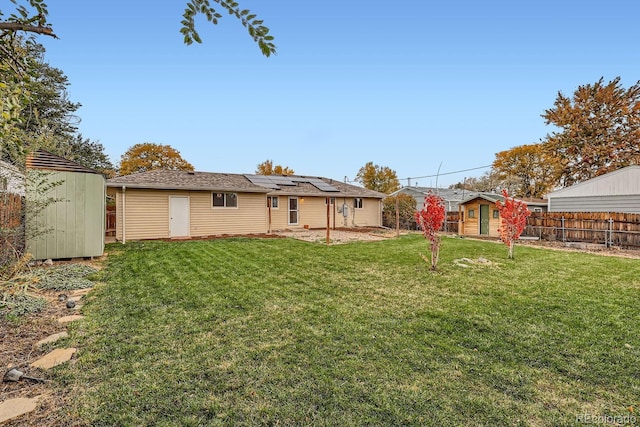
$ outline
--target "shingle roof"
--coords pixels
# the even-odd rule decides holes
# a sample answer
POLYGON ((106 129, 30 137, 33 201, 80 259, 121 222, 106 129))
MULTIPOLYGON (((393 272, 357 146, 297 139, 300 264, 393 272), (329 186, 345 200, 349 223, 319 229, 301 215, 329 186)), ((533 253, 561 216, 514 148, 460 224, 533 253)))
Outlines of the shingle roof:
MULTIPOLYGON (((342 182, 320 177, 312 177, 321 180, 338 190, 337 192, 322 191, 308 182, 299 182, 294 186, 284 186, 279 190, 275 190, 254 184, 244 175, 238 174, 202 172, 195 172, 164 170, 155 170, 146 172, 118 177, 107 180, 107 187, 121 187, 155 189, 224 191, 268 193, 274 195, 287 195, 333 197, 352 197, 385 198, 385 194, 342 182)), ((310 178, 296 175, 295 177, 310 178)))
POLYGON ((271 190, 253 184, 242 175, 236 174, 201 172, 194 172, 174 170, 154 170, 150 171, 117 177, 107 180, 107 187, 121 187, 124 185, 130 188, 165 189, 178 190, 199 190, 222 191, 267 193, 271 190))
POLYGON ((88 168, 77 163, 41 149, 39 149, 27 157, 26 162, 26 167, 32 169, 38 169, 85 173, 100 174, 100 172, 90 168, 88 168))

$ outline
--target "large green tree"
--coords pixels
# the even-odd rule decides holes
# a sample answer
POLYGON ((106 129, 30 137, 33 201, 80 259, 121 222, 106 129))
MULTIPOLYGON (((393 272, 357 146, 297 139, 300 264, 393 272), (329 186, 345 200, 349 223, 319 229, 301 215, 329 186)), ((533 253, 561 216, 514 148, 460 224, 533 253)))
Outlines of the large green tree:
POLYGON ((561 131, 550 133, 543 142, 550 155, 560 161, 561 168, 558 178, 560 185, 571 185, 631 164, 640 164, 640 81, 626 89, 621 84, 619 76, 606 84, 602 77, 596 83, 579 86, 575 91, 572 97, 568 97, 559 92, 553 107, 545 111, 542 116, 548 124, 556 125, 561 131))
POLYGON ((376 165, 372 162, 368 162, 358 171, 355 180, 361 184, 366 188, 388 194, 392 193, 400 188, 400 184, 396 172, 389 167, 376 165))

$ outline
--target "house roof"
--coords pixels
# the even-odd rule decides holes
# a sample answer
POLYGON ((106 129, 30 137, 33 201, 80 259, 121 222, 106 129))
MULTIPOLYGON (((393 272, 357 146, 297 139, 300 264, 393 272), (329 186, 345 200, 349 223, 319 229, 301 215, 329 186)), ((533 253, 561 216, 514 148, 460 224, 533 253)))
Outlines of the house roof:
POLYGON ((91 168, 88 168, 77 163, 41 149, 39 149, 27 157, 26 162, 26 167, 30 169, 57 170, 58 171, 75 172, 97 174, 101 173, 91 168))
POLYGON ((559 197, 602 196, 627 195, 635 195, 640 194, 640 166, 635 165, 624 167, 616 170, 559 190, 554 191, 548 194, 547 198, 559 197))
POLYGON ((282 195, 334 197, 361 197, 384 198, 385 194, 330 179, 319 177, 308 177, 296 175, 287 177, 293 180, 295 185, 280 185, 278 190, 271 186, 254 184, 246 175, 240 174, 163 170, 156 170, 118 177, 107 180, 107 187, 121 187, 147 189, 189 190, 222 191, 257 193, 266 193, 272 195, 282 195), (332 187, 333 191, 324 191, 318 188, 318 184, 313 184, 314 180, 319 180, 326 184, 326 188, 332 187))
MULTIPOLYGON (((479 198, 493 203, 497 201, 504 201, 504 197, 502 195, 494 193, 489 193, 481 192, 473 195, 464 199, 460 204, 465 204, 471 201, 479 198)), ((515 199, 524 202, 528 205, 535 206, 547 206, 548 201, 544 199, 530 198, 517 198, 515 199)))

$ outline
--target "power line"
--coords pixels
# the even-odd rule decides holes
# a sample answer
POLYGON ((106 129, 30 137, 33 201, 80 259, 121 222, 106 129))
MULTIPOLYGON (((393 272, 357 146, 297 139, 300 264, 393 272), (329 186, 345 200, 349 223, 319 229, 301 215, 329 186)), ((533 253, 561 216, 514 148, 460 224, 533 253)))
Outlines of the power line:
POLYGON ((403 178, 399 180, 404 180, 419 179, 436 177, 440 176, 456 174, 470 171, 488 168, 492 166, 493 165, 488 165, 484 166, 477 167, 461 170, 441 173, 430 175, 415 177, 414 177, 403 178))

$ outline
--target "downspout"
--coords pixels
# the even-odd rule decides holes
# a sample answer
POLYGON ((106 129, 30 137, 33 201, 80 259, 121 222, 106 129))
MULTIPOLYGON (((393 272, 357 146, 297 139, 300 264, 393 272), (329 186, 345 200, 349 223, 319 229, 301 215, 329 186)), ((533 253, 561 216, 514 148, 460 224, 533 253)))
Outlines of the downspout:
POLYGON ((126 245, 126 185, 123 185, 122 188, 122 243, 126 245))

